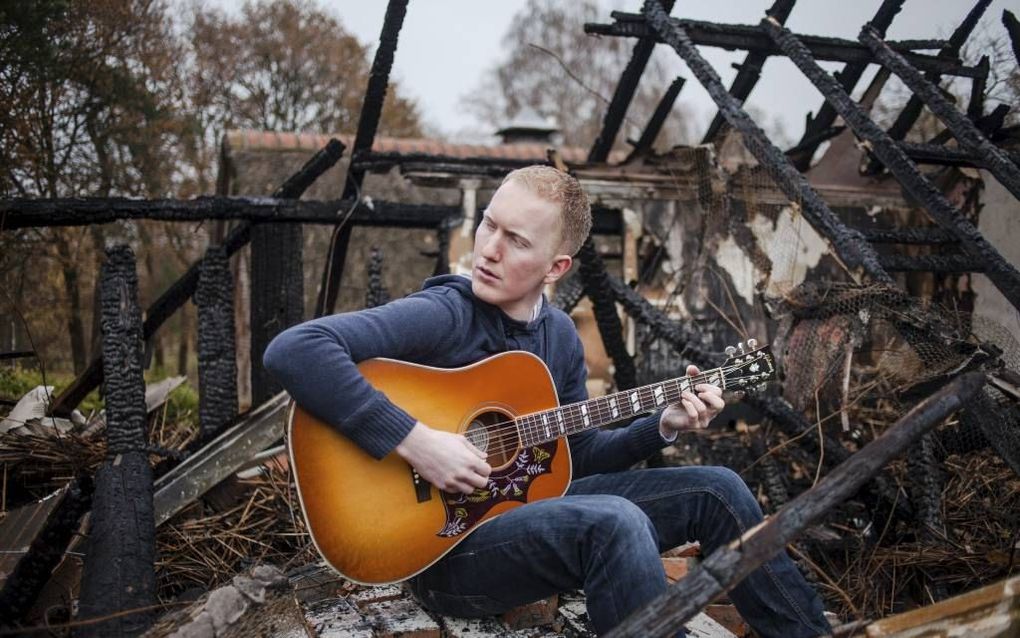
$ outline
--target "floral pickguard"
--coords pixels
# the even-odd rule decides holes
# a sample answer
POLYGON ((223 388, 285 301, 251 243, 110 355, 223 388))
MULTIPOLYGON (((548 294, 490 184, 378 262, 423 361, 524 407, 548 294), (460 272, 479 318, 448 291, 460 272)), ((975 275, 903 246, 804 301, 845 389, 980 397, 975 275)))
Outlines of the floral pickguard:
POLYGON ((441 492, 446 513, 447 523, 437 535, 441 537, 455 537, 468 530, 485 515, 487 511, 500 502, 509 501, 527 502, 527 491, 533 479, 537 476, 550 472, 552 461, 556 451, 557 440, 531 447, 520 452, 513 463, 498 472, 494 471, 490 476, 486 488, 477 490, 470 494, 441 492))

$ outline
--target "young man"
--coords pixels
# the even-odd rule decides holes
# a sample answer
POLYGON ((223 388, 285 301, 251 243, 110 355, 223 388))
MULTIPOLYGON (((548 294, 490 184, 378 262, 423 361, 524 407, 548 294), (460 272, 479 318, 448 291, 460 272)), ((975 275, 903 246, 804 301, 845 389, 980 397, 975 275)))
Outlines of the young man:
MULTIPOLYGON (((377 458, 397 453, 433 485, 446 491, 467 493, 486 486, 490 470, 485 454, 461 436, 430 428, 398 408, 360 376, 355 364, 371 357, 387 357, 439 367, 460 367, 505 350, 528 350, 544 360, 551 373, 562 405, 586 400, 584 352, 571 320, 544 300, 543 287, 562 278, 592 227, 588 199, 575 179, 550 167, 534 166, 511 172, 495 193, 476 232, 472 277, 444 276, 427 280, 422 291, 378 308, 320 318, 285 330, 268 346, 263 362, 299 404, 377 458)), ((697 539, 706 555, 756 525, 763 518, 759 506, 739 476, 721 467, 691 467, 627 470, 676 438, 678 430, 702 428, 724 407, 719 387, 699 384, 677 404, 613 431, 590 430, 570 436, 574 480, 565 496, 522 505, 478 527, 453 550, 410 582, 413 593, 427 607, 441 614, 465 616, 490 615, 567 590, 584 589, 591 623, 602 634, 664 592, 668 587, 659 552, 697 539)), ((729 594, 744 618, 760 635, 793 638, 829 633, 820 602, 788 557, 782 555, 763 565, 729 594)))

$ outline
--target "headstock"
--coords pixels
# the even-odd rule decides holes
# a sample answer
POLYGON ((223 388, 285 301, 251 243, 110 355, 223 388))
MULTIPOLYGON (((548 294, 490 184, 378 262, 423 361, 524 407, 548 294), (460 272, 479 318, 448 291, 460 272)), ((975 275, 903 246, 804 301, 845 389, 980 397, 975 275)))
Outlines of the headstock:
POLYGON ((775 378, 776 374, 775 362, 769 346, 765 345, 759 347, 755 339, 748 339, 746 343, 739 343, 737 347, 729 346, 725 349, 727 357, 721 368, 725 381, 724 387, 729 390, 734 389, 751 389, 775 378))

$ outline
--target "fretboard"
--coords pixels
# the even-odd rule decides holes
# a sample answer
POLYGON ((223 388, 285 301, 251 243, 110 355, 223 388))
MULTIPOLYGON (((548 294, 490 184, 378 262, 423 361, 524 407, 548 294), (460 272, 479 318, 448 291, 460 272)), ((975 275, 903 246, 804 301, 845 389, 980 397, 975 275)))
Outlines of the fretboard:
POLYGON ((693 386, 705 383, 725 388, 725 381, 721 367, 690 377, 681 377, 544 411, 521 416, 514 419, 523 445, 536 445, 585 430, 599 427, 645 413, 649 413, 679 401, 683 391, 694 391, 693 386))

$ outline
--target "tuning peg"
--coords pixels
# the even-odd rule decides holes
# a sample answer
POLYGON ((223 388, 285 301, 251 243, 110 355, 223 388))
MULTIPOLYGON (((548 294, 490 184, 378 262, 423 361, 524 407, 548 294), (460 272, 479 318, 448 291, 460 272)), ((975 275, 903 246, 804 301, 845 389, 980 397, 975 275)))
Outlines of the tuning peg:
POLYGON ((742 342, 738 342, 738 347, 741 354, 744 354, 745 352, 744 347, 744 343, 742 342))
POLYGON ((728 358, 734 356, 736 352, 736 348, 732 346, 727 346, 724 350, 724 351, 728 358))
POLYGON ((747 345, 749 350, 753 350, 757 347, 757 343, 756 339, 752 338, 751 338, 747 340, 747 345))

